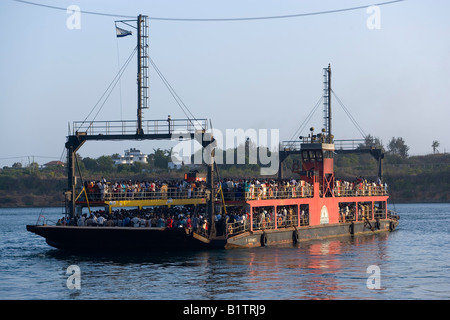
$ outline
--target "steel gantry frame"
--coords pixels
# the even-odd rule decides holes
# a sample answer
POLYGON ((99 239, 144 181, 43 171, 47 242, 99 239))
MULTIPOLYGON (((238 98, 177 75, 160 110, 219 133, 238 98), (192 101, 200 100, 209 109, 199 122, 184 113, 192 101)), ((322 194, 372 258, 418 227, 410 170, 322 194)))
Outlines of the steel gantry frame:
MULTIPOLYGON (((65 193, 66 205, 66 214, 70 217, 76 216, 76 190, 77 184, 75 171, 76 163, 76 153, 86 141, 149 140, 190 140, 195 139, 205 148, 215 141, 211 133, 207 132, 207 119, 173 119, 169 116, 167 120, 149 120, 142 122, 142 110, 148 108, 149 87, 148 80, 149 76, 148 31, 148 16, 139 15, 136 20, 123 20, 117 21, 137 29, 137 90, 138 94, 137 101, 137 121, 87 121, 73 123, 73 132, 68 135, 65 145, 67 153, 67 189, 65 193), (127 23, 136 21, 137 27, 127 23)), ((205 163, 207 170, 207 187, 209 191, 207 195, 207 210, 210 221, 214 222, 214 198, 215 193, 214 180, 214 163, 205 163)), ((211 222, 210 236, 215 236, 215 224, 211 222)))

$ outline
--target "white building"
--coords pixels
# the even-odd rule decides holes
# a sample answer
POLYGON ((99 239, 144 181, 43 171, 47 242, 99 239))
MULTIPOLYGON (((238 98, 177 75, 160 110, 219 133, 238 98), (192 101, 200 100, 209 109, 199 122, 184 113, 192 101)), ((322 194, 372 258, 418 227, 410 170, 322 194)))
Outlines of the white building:
POLYGON ((138 162, 146 164, 148 163, 148 155, 144 154, 139 150, 134 148, 130 148, 129 150, 125 150, 125 154, 121 155, 119 159, 114 159, 116 165, 121 164, 130 164, 130 165, 136 162, 138 162))

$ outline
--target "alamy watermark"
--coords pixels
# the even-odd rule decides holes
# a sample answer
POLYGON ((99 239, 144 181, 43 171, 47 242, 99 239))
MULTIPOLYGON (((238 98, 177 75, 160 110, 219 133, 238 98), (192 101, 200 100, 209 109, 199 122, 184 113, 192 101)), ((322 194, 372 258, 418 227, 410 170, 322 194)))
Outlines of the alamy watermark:
POLYGON ((67 288, 72 290, 75 289, 81 289, 81 271, 79 266, 75 265, 70 265, 67 269, 65 274, 70 276, 67 279, 66 284, 67 288))
POLYGON ((172 162, 176 164, 184 163, 185 164, 206 164, 210 165, 214 163, 219 164, 235 164, 239 165, 248 164, 260 164, 260 175, 273 175, 278 172, 279 164, 279 129, 226 129, 225 133, 217 129, 208 130, 205 134, 200 133, 196 133, 194 141, 190 139, 190 135, 182 132, 172 132, 172 141, 179 141, 172 150, 171 157, 172 162), (204 148, 199 144, 205 144, 204 148))
POLYGON ((67 7, 67 14, 71 14, 67 17, 66 21, 66 25, 69 30, 80 29, 81 29, 81 11, 79 6, 75 5, 71 5, 67 7))
POLYGON ((371 265, 367 267, 366 273, 370 275, 367 280, 366 285, 368 289, 373 290, 377 290, 381 289, 381 271, 379 266, 375 265, 371 265))
POLYGON ((371 15, 366 19, 366 25, 369 30, 380 29, 381 29, 381 14, 380 7, 375 5, 374 5, 367 7, 366 12, 366 13, 371 15))

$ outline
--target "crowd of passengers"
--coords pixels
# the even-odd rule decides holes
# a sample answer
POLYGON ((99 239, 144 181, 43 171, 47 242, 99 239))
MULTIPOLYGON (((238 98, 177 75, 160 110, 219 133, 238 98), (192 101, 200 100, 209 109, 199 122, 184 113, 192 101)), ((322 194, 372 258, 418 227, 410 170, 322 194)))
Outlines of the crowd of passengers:
POLYGON ((225 200, 264 199, 271 199, 288 198, 312 196, 312 186, 308 183, 304 181, 298 181, 292 178, 290 179, 278 180, 270 178, 265 179, 257 178, 252 179, 241 179, 237 180, 231 179, 223 179, 220 184, 225 200))
MULTIPOLYGON (((109 182, 102 178, 101 180, 85 182, 85 190, 90 201, 100 200, 129 199, 166 199, 201 198, 206 196, 206 181, 167 180, 121 181, 109 182)), ((269 199, 303 197, 309 197, 313 195, 313 190, 310 184, 302 180, 298 181, 292 178, 290 179, 278 180, 270 178, 264 179, 259 178, 249 179, 233 179, 227 178, 221 180, 216 186, 217 189, 221 188, 225 200, 264 199, 269 199)), ((386 185, 381 184, 381 180, 376 182, 367 180, 363 177, 357 177, 352 181, 336 180, 334 192, 336 196, 351 195, 372 195, 385 193, 387 189, 386 185)), ((79 200, 84 200, 84 194, 79 200)))
POLYGON ((376 182, 372 180, 372 181, 361 176, 356 178, 352 181, 340 180, 336 180, 334 192, 336 196, 348 196, 379 195, 383 195, 387 193, 387 183, 383 184, 379 178, 378 178, 376 182))
MULTIPOLYGON (((84 213, 77 217, 71 219, 64 217, 58 220, 56 225, 63 226, 90 226, 113 227, 132 227, 185 228, 199 233, 208 231, 209 222, 204 209, 197 209, 193 206, 177 206, 172 208, 162 207, 156 207, 137 209, 121 209, 115 210, 110 213, 100 210, 93 211, 89 213, 84 213)), ((216 213, 214 221, 217 235, 222 235, 227 233, 234 233, 249 229, 250 223, 250 213, 241 207, 229 207, 226 212, 216 213)), ((274 221, 274 213, 272 209, 255 209, 253 216, 253 229, 266 228, 270 228, 274 221)), ((285 207, 280 207, 277 213, 278 227, 286 227, 297 224, 297 218, 293 210, 285 207)), ((308 218, 308 213, 302 210, 301 217, 302 221, 308 218)))
POLYGON ((188 182, 184 180, 152 180, 138 181, 124 180, 111 182, 102 177, 102 179, 97 181, 85 181, 84 186, 89 200, 93 200, 128 199, 140 199, 195 198, 202 197, 205 195, 206 187, 206 183, 203 181, 188 182))
POLYGON ((69 219, 63 218, 58 221, 57 225, 88 226, 106 226, 129 227, 161 227, 178 228, 176 227, 196 228, 202 225, 206 220, 206 216, 204 212, 195 212, 194 207, 174 207, 170 208, 162 207, 156 207, 152 208, 132 209, 123 209, 114 210, 110 213, 103 210, 92 211, 89 213, 84 213, 75 218, 69 219))
MULTIPOLYGON (((206 181, 200 181, 188 182, 184 180, 169 180, 121 181, 110 182, 103 178, 101 180, 85 182, 84 187, 90 201, 100 200, 100 201, 116 199, 163 199, 198 198, 206 196, 206 181)), ((294 197, 302 192, 305 196, 312 195, 312 189, 310 185, 303 181, 298 182, 294 179, 283 180, 267 179, 232 179, 226 178, 218 182, 216 186, 218 191, 220 186, 225 200, 261 199, 272 198, 281 198, 294 197)), ((81 194, 80 200, 84 200, 84 194, 81 194)))
MULTIPOLYGON (((166 207, 157 207, 137 209, 122 209, 114 210, 110 213, 100 210, 93 211, 89 213, 83 213, 78 217, 70 219, 65 217, 59 219, 56 225, 63 226, 90 226, 123 227, 145 227, 186 228, 192 231, 200 232, 208 230, 208 223, 207 216, 203 208, 199 210, 192 206, 177 207, 168 208, 166 207)), ((215 217, 215 226, 218 235, 225 234, 227 223, 239 223, 243 224, 248 218, 248 213, 241 209, 231 209, 226 214, 218 213, 215 217)))

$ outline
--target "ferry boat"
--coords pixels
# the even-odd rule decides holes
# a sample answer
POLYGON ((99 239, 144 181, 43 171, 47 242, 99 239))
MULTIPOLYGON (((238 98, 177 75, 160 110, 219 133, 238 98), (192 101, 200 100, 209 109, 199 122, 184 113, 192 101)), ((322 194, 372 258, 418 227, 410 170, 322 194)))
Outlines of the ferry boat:
POLYGON ((75 221, 83 214, 83 210, 101 206, 107 214, 126 208, 159 208, 164 211, 174 207, 190 207, 196 212, 203 210, 205 221, 196 228, 188 226, 177 227, 146 225, 136 227, 111 225, 49 225, 39 220, 35 225, 26 225, 27 230, 45 238, 48 245, 61 249, 80 251, 142 251, 246 248, 277 245, 295 245, 303 241, 345 236, 351 237, 360 235, 394 231, 399 224, 399 216, 388 209, 388 188, 382 181, 382 167, 383 151, 381 147, 350 147, 343 141, 334 140, 331 130, 331 67, 324 68, 324 129, 317 135, 311 127, 309 136, 293 141, 285 141, 280 144, 278 177, 268 179, 264 182, 254 181, 218 181, 214 163, 206 165, 206 176, 193 172, 187 173, 183 179, 188 183, 202 181, 202 187, 188 193, 164 185, 156 191, 148 188, 132 193, 95 192, 85 183, 76 177, 77 159, 75 154, 84 143, 90 141, 139 140, 171 140, 174 132, 187 139, 198 139, 204 149, 214 142, 214 138, 208 130, 206 119, 171 119, 142 121, 142 110, 147 108, 148 91, 148 17, 140 15, 136 19, 138 34, 138 98, 137 121, 107 121, 73 122, 73 133, 68 136, 66 141, 68 175, 65 195, 67 221, 75 221), (342 181, 335 177, 334 168, 335 153, 364 152, 371 154, 378 162, 378 177, 376 182, 368 182, 364 180, 342 181), (283 162, 289 155, 300 155, 301 161, 295 165, 292 171, 298 175, 298 180, 283 180, 283 162), (240 212, 240 219, 234 219, 230 212, 240 212))

